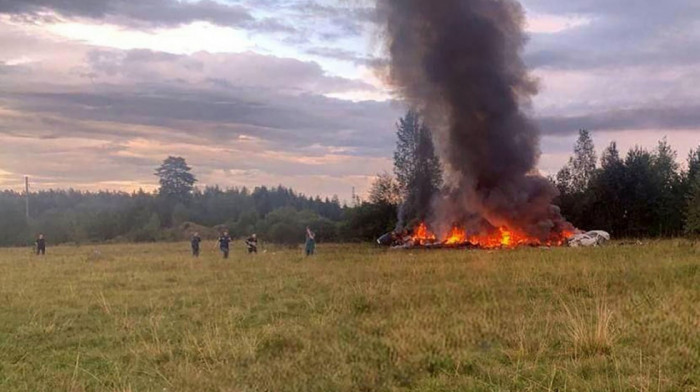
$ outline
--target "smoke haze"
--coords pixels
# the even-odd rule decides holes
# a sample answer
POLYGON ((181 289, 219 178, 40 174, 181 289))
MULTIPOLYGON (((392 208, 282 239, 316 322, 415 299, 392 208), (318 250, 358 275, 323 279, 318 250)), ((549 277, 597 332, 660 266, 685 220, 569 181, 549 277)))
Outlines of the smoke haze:
POLYGON ((558 191, 549 181, 534 173, 539 156, 539 130, 524 110, 537 90, 536 82, 530 77, 521 57, 526 38, 523 32, 525 17, 521 4, 511 0, 377 0, 378 15, 385 28, 387 50, 390 57, 389 80, 398 94, 421 113, 430 127, 444 168, 448 191, 434 202, 434 223, 436 229, 443 232, 454 223, 465 224, 470 231, 481 231, 505 226, 545 240, 570 225, 563 220, 557 207, 551 204, 558 191))

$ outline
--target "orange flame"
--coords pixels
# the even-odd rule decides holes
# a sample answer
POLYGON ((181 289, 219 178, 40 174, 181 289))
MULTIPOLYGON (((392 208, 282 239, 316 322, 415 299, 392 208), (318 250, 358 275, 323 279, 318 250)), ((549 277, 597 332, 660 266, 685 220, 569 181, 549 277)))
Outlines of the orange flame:
POLYGON ((436 241, 437 237, 430 231, 425 223, 421 223, 415 230, 414 234, 412 238, 415 244, 421 244, 432 243, 436 241))
POLYGON ((463 228, 454 226, 442 241, 438 241, 437 237, 430 231, 425 223, 421 223, 416 229, 412 238, 414 244, 419 245, 433 244, 454 245, 465 245, 470 244, 484 249, 507 248, 515 248, 521 246, 558 246, 563 245, 566 240, 574 234, 571 232, 565 231, 561 233, 555 234, 547 241, 543 241, 537 238, 529 236, 505 227, 501 227, 491 233, 485 234, 481 234, 469 236, 463 228))
POLYGON ((467 242, 467 236, 465 230, 458 227, 453 227, 451 231, 448 234, 447 238, 444 242, 445 244, 450 245, 461 244, 467 242))

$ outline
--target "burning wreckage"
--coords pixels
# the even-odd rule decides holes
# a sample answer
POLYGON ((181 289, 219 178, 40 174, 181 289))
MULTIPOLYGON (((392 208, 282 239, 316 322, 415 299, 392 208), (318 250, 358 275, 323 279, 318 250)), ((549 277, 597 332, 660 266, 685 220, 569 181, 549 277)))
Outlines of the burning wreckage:
POLYGON ((530 115, 532 98, 538 93, 538 82, 531 75, 522 58, 526 36, 524 30, 526 20, 523 8, 516 0, 443 0, 436 2, 421 0, 376 0, 377 20, 381 24, 388 59, 385 78, 399 98, 421 115, 430 132, 444 172, 442 190, 431 202, 426 221, 412 230, 385 234, 377 241, 381 244, 401 248, 512 248, 522 246, 595 246, 611 238, 604 232, 581 232, 568 222, 553 203, 558 194, 556 187, 536 170, 540 154, 540 129, 530 115))
POLYGON ((551 247, 558 246, 581 247, 590 247, 599 246, 610 240, 610 234, 600 230, 585 232, 562 232, 559 236, 544 240, 522 234, 503 228, 495 229, 489 234, 469 234, 464 230, 458 227, 454 227, 441 239, 430 231, 425 223, 422 223, 412 231, 404 230, 387 233, 377 239, 377 243, 381 246, 386 246, 395 249, 413 249, 417 248, 430 249, 510 249, 520 247, 551 247))

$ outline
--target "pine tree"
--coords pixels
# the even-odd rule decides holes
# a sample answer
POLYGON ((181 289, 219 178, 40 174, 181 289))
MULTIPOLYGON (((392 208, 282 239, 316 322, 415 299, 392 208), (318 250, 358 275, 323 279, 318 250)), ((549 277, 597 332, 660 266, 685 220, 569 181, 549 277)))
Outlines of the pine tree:
POLYGON ((418 141, 417 135, 421 126, 420 119, 416 111, 409 110, 405 116, 399 119, 397 126, 397 142, 396 149, 394 153, 394 170, 398 182, 403 192, 406 192, 415 172, 416 161, 415 156, 416 148, 418 141))
POLYGON ((574 158, 570 161, 572 177, 572 185, 574 192, 582 192, 586 190, 595 173, 596 167, 596 155, 594 145, 591 137, 589 131, 583 129, 579 131, 579 136, 574 148, 574 158))
POLYGON ((184 202, 189 200, 192 194, 197 179, 190 173, 191 169, 187 164, 184 158, 171 156, 164 160, 160 167, 156 169, 155 175, 159 177, 160 188, 159 189, 159 194, 168 198, 184 202))
POLYGON ((625 166, 621 158, 615 142, 612 142, 603 152, 601 159, 601 168, 590 182, 590 186, 594 205, 592 210, 596 212, 592 217, 592 223, 594 227, 606 230, 615 235, 626 231, 626 208, 621 198, 624 192, 625 166))
POLYGON ((418 113, 410 109, 404 118, 400 119, 397 128, 397 146, 394 156, 394 168, 397 180, 399 184, 403 201, 400 218, 402 222, 418 219, 422 220, 426 219, 430 211, 432 198, 440 189, 442 182, 442 169, 439 159, 436 154, 430 131, 426 125, 422 122, 418 113))
POLYGON ((574 154, 569 160, 567 164, 557 173, 557 186, 562 194, 565 195, 584 192, 588 187, 590 182, 595 174, 596 168, 596 155, 594 145, 589 133, 586 129, 579 130, 579 136, 574 147, 574 154))
POLYGON ((689 183, 694 181, 695 177, 700 173, 700 145, 695 150, 691 150, 687 159, 688 167, 687 178, 689 183))
POLYGON ((627 212, 625 217, 627 226, 626 235, 630 235, 643 237, 655 234, 651 229, 656 227, 656 220, 657 212, 654 207, 658 205, 659 192, 656 181, 654 181, 654 156, 648 151, 638 146, 628 151, 625 161, 625 174, 623 191, 621 197, 627 212))
POLYGON ((654 179, 658 194, 657 206, 653 206, 656 213, 657 233, 663 235, 672 235, 680 233, 683 229, 682 222, 683 220, 682 213, 685 202, 685 195, 683 189, 682 177, 679 174, 679 165, 676 160, 677 154, 668 143, 665 136, 658 144, 656 151, 653 157, 653 169, 654 179))
POLYGON ((690 191, 687 198, 687 204, 684 230, 686 235, 690 235, 695 236, 700 235, 700 173, 697 173, 691 182, 690 191))

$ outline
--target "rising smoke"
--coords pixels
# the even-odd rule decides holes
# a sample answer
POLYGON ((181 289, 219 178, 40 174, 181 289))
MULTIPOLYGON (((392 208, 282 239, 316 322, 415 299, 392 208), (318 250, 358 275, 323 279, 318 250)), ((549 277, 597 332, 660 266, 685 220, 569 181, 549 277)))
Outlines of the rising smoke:
POLYGON ((522 30, 525 22, 524 12, 520 4, 512 0, 376 0, 379 19, 384 25, 387 50, 390 57, 388 78, 398 94, 421 113, 430 127, 444 167, 448 190, 434 202, 433 226, 442 233, 455 223, 464 225, 471 231, 483 231, 504 226, 544 240, 571 226, 561 217, 558 207, 551 204, 558 192, 549 181, 534 172, 539 156, 539 129, 524 111, 537 91, 536 82, 530 77, 521 57, 526 38, 522 30))

